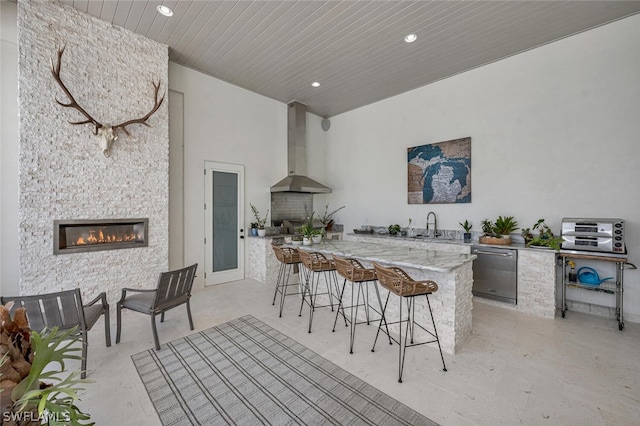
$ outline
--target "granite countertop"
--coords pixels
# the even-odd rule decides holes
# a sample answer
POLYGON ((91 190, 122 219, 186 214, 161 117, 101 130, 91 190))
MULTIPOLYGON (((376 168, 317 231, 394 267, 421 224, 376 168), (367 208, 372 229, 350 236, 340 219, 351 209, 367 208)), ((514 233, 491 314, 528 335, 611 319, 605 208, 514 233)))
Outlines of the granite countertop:
POLYGON ((387 234, 380 234, 373 232, 375 233, 348 233, 347 235, 359 237, 364 237, 376 239, 394 240, 401 241, 413 241, 443 244, 448 244, 472 246, 478 246, 522 250, 540 251, 557 253, 557 251, 543 247, 529 247, 522 243, 515 242, 508 245, 500 245, 480 243, 477 239, 470 242, 465 242, 461 239, 457 238, 437 237, 424 237, 420 236, 416 237, 398 236, 394 236, 387 234))
POLYGON ((473 261, 477 256, 469 254, 460 254, 434 250, 429 250, 405 247, 397 247, 380 244, 335 240, 331 240, 309 246, 295 246, 299 249, 356 258, 360 260, 371 261, 403 267, 408 267, 439 272, 449 272, 467 262, 473 261))

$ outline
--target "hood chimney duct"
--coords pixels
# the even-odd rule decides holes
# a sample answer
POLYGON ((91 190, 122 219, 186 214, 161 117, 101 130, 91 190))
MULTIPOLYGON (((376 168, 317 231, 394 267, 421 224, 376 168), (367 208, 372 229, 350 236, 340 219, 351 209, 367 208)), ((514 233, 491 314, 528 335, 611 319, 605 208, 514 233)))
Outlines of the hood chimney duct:
POLYGON ((306 160, 307 152, 306 129, 306 106, 299 102, 295 101, 288 104, 287 155, 288 176, 276 184, 271 187, 271 192, 291 192, 314 193, 330 193, 332 189, 306 176, 306 160))

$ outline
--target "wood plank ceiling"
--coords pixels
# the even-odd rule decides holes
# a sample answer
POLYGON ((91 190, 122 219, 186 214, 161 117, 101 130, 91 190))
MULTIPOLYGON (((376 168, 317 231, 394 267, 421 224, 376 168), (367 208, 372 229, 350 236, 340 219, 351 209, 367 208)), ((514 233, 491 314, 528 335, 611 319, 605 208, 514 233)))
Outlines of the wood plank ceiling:
POLYGON ((296 100, 307 105, 309 111, 323 117, 331 117, 542 45, 640 12, 640 1, 320 1, 229 1, 63 0, 67 5, 170 46, 170 60, 247 89, 283 102, 296 100), (175 14, 170 18, 160 15, 155 8, 159 3, 171 7, 175 14), (410 32, 418 35, 417 40, 409 45, 402 38, 410 32), (318 89, 310 86, 315 80, 322 84, 318 89))

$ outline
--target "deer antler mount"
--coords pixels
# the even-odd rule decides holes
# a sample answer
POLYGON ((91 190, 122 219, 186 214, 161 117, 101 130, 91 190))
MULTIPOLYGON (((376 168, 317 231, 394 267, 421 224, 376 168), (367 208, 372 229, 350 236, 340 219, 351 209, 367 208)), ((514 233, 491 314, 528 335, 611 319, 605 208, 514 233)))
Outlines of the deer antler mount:
POLYGON ((74 125, 91 124, 94 128, 94 135, 100 136, 100 146, 105 157, 109 157, 111 148, 113 141, 118 140, 118 133, 122 130, 131 140, 135 140, 126 127, 133 124, 142 124, 148 127, 152 127, 148 120, 160 107, 164 101, 165 95, 158 99, 160 83, 152 82, 154 89, 154 106, 147 114, 140 118, 129 120, 116 125, 111 125, 100 123, 78 104, 69 90, 62 81, 60 76, 62 56, 64 52, 64 47, 57 50, 57 64, 53 65, 53 59, 51 59, 51 71, 54 78, 58 83, 69 100, 69 102, 65 103, 55 99, 58 104, 64 107, 75 109, 83 115, 86 119, 78 121, 69 121, 70 124, 74 125))

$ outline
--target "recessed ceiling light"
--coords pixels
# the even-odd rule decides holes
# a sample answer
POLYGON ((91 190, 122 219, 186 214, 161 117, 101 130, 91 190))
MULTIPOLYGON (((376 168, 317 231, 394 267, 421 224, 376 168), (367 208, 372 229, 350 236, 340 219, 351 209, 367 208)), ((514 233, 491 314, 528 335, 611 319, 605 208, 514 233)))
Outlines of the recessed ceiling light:
POLYGON ((412 43, 413 42, 417 39, 417 35, 412 33, 413 34, 409 34, 404 37, 404 41, 408 43, 412 43))
POLYGON ((157 7, 157 11, 161 14, 168 17, 173 16, 173 10, 167 6, 163 5, 158 5, 157 7))
POLYGON ((320 83, 316 81, 316 82, 311 83, 312 87, 320 87, 320 83))

